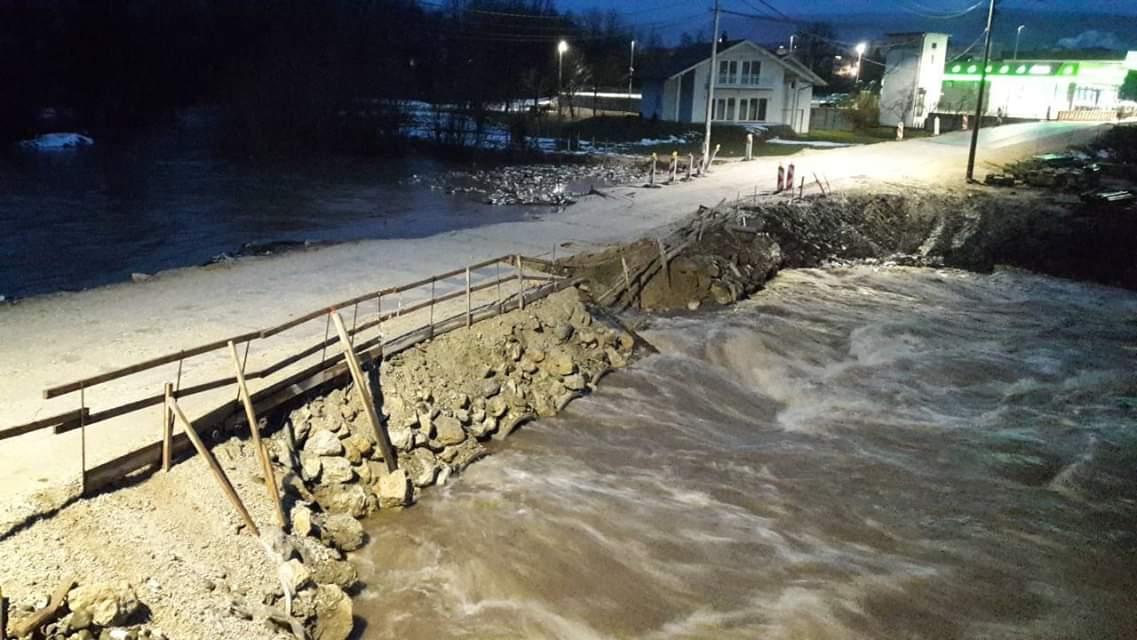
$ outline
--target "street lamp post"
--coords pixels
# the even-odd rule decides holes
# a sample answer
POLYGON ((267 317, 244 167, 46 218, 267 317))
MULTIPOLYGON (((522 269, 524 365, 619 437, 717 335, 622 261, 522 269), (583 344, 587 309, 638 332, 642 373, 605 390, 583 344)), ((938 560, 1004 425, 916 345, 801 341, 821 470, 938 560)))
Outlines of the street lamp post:
POLYGON ((1017 61, 1018 54, 1021 34, 1026 25, 1018 25, 1016 32, 1016 37, 1014 49, 1013 59, 1017 61))
POLYGON ((562 40, 557 44, 558 62, 558 117, 563 117, 563 63, 564 55, 568 50, 569 46, 566 41, 562 40))
POLYGON ((864 41, 856 45, 855 50, 858 55, 855 82, 859 86, 863 56, 867 49, 867 45, 864 41))
POLYGON ((630 45, 630 59, 629 66, 628 89, 628 93, 629 107, 631 104, 631 96, 633 89, 634 60, 635 52, 635 40, 631 40, 630 45))
POLYGON ((987 68, 990 58, 993 22, 995 11, 996 0, 990 0, 986 26, 984 54, 980 70, 980 76, 976 101, 975 122, 972 129, 966 173, 966 182, 974 182, 974 169, 979 133, 982 123, 982 116, 984 112, 984 91, 987 80, 987 68))

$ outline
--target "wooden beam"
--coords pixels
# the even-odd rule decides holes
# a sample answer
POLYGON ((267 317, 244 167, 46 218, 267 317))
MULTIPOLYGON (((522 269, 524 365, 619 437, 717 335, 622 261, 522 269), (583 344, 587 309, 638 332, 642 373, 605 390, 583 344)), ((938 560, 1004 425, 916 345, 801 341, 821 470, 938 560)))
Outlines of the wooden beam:
POLYGON ((170 405, 173 395, 173 385, 167 382, 164 386, 164 392, 165 400, 162 413, 163 418, 162 423, 163 444, 162 449, 162 467, 164 472, 169 472, 172 454, 172 447, 173 425, 174 417, 170 405))
POLYGON ((234 343, 230 342, 229 346, 236 373, 240 398, 244 407, 245 412, 256 453, 262 469, 266 487, 275 510, 279 524, 283 530, 287 530, 287 520, 284 513, 275 474, 262 442, 256 412, 251 400, 238 354, 234 343))
POLYGON ((40 419, 21 425, 0 429, 0 440, 14 437, 49 427, 56 427, 57 431, 60 426, 73 424, 77 427, 81 420, 87 419, 90 415, 89 409, 85 407, 77 410, 70 410, 61 414, 40 419))
POLYGON ((73 578, 69 577, 62 581, 52 594, 47 606, 35 612, 28 617, 12 624, 11 635, 16 638, 21 638, 31 635, 43 626, 52 622, 59 617, 68 594, 76 582, 73 578))
MULTIPOLYGON (((344 348, 344 356, 356 387, 364 406, 369 421, 374 431, 377 443, 380 447, 384 457, 385 464, 389 472, 395 471, 396 467, 394 451, 388 436, 378 417, 374 400, 371 393, 369 382, 360 365, 341 318, 338 312, 330 311, 332 319, 344 348)), ((380 360, 383 354, 380 350, 380 360)))
POLYGON ((4 597, 2 587, 0 587, 0 640, 7 640, 8 601, 4 597))
POLYGON ((171 407, 175 415, 181 422, 186 434, 199 454, 206 460, 211 471, 223 492, 237 511, 252 535, 259 537, 259 531, 238 494, 213 455, 201 440, 195 428, 182 411, 177 403, 176 399, 171 399, 171 407))

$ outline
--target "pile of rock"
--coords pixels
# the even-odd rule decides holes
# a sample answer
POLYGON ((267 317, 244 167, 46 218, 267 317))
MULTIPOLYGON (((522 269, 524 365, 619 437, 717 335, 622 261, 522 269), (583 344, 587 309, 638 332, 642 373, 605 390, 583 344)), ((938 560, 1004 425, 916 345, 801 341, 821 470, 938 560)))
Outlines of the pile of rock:
MULTIPOLYGON (((145 608, 137 596, 134 587, 124 580, 78 586, 69 590, 60 608, 47 617, 47 622, 37 629, 32 629, 25 637, 35 637, 47 640, 133 640, 166 638, 162 632, 143 623, 145 608)), ((35 615, 35 611, 48 606, 46 599, 39 603, 25 603, 11 612, 14 628, 18 628, 22 617, 35 615)))
MULTIPOLYGON (((381 408, 384 425, 395 451, 395 470, 389 470, 359 395, 350 384, 291 411, 285 426, 271 437, 270 458, 281 467, 281 483, 288 497, 291 535, 271 544, 283 587, 266 605, 280 606, 291 592, 291 615, 318 638, 340 640, 351 632, 351 599, 344 594, 357 583, 357 572, 343 554, 362 548, 367 538, 360 520, 376 510, 400 509, 415 501, 417 493, 429 485, 442 484, 488 453, 483 441, 507 436, 528 419, 556 414, 566 403, 590 390, 607 370, 625 366, 635 342, 630 334, 596 324, 576 289, 568 289, 513 313, 444 336, 384 361, 381 373, 381 408)), ((243 604, 245 613, 256 617, 255 606, 243 604)))

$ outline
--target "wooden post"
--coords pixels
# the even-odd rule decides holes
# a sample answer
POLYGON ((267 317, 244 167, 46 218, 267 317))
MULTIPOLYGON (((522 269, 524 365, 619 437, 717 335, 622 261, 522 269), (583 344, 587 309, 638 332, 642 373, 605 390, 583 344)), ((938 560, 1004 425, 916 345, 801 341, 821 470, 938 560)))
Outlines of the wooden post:
POLYGON ((519 299, 519 309, 524 309, 525 300, 524 298, 525 288, 523 276, 522 259, 520 255, 516 255, 516 261, 517 277, 519 289, 518 293, 519 299))
POLYGON ((2 587, 0 587, 0 640, 7 640, 7 618, 8 608, 7 601, 4 597, 2 587))
POLYGON ((621 260, 626 290, 630 293, 631 287, 630 271, 625 257, 621 256, 621 260))
POLYGON ((671 281, 671 280, 667 262, 666 250, 662 239, 657 239, 658 246, 660 254, 661 265, 666 275, 669 286, 671 281))
MULTIPOLYGON (((430 305, 429 308, 429 333, 432 338, 434 335, 434 315, 435 293, 435 288, 436 280, 432 276, 431 281, 430 305)), ((331 314, 338 319, 338 312, 331 314)))
POLYGON ((465 271, 465 286, 466 308, 466 327, 469 328, 472 326, 472 312, 471 289, 471 274, 468 266, 465 271))
MULTIPOLYGON (((806 178, 802 177, 799 189, 799 198, 800 200, 803 196, 805 179, 806 178)), ((791 184, 791 188, 792 190, 792 186, 791 184)))
POLYGON ((54 621, 61 614, 69 592, 76 583, 74 578, 68 577, 61 582, 51 596, 48 605, 29 616, 12 625, 12 637, 19 638, 32 635, 41 627, 54 621))
POLYGON ((651 164, 649 176, 649 186, 654 186, 655 185, 657 154, 653 152, 651 156, 651 164))
POLYGON ((165 398, 163 406, 163 434, 162 467, 164 472, 169 472, 172 454, 172 434, 174 417, 170 405, 173 394, 173 385, 167 382, 164 386, 164 392, 165 398))
POLYGON ((688 164, 686 170, 686 180, 689 181, 692 179, 692 173, 694 162, 694 156, 691 152, 688 155, 688 164))
POLYGON ((260 436, 259 426, 256 414, 247 386, 242 366, 234 342, 228 342, 235 369, 239 393, 245 412, 253 442, 262 470, 265 480, 265 484, 276 512, 277 518, 281 528, 286 530, 288 522, 284 513, 275 474, 260 436))
POLYGON ((242 501, 213 455, 201 440, 196 430, 183 412, 175 399, 171 399, 171 407, 177 419, 181 422, 186 433, 197 451, 207 462, 211 471, 223 492, 237 511, 252 535, 259 537, 259 531, 242 501))
POLYGON ((86 436, 85 432, 86 422, 85 390, 83 385, 80 385, 80 436, 81 458, 81 470, 80 479, 81 495, 86 495, 86 436))
POLYGON ((383 454, 385 464, 389 472, 393 472, 396 468, 394 452, 387 433, 383 428, 378 416, 373 398, 370 391, 369 381, 365 375, 354 351, 351 346, 345 327, 337 311, 331 309, 330 314, 345 350, 345 357, 356 388, 360 395, 370 423, 375 433, 376 440, 383 454))

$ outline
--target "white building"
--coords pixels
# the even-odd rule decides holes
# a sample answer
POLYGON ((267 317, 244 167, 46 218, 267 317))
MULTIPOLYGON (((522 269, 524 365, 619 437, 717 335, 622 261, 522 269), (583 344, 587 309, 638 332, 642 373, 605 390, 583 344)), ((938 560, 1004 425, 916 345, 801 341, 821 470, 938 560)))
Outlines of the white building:
MULTIPOLYGON (((1137 50, 1126 53, 1119 53, 1110 59, 1079 60, 1072 57, 1061 59, 1016 59, 991 61, 987 66, 984 115, 1031 119, 1110 119, 1121 106, 1120 89, 1130 71, 1137 70, 1137 50)), ((978 61, 952 62, 946 70, 943 94, 937 110, 949 113, 973 113, 981 74, 978 61)))
MULTIPOLYGON (((721 42, 717 60, 713 121, 742 124, 782 124, 790 126, 798 133, 808 133, 813 87, 827 86, 823 80, 791 56, 781 57, 747 40, 721 42)), ((707 95, 710 66, 710 44, 702 44, 675 50, 656 68, 645 70, 641 76, 643 80, 641 115, 645 118, 696 123, 705 121, 707 95)))
POLYGON ((879 121, 881 125, 895 126, 902 121, 906 127, 923 127, 927 116, 938 104, 941 97, 949 35, 941 33, 898 33, 888 35, 882 46, 885 51, 885 69, 881 84, 879 121))

